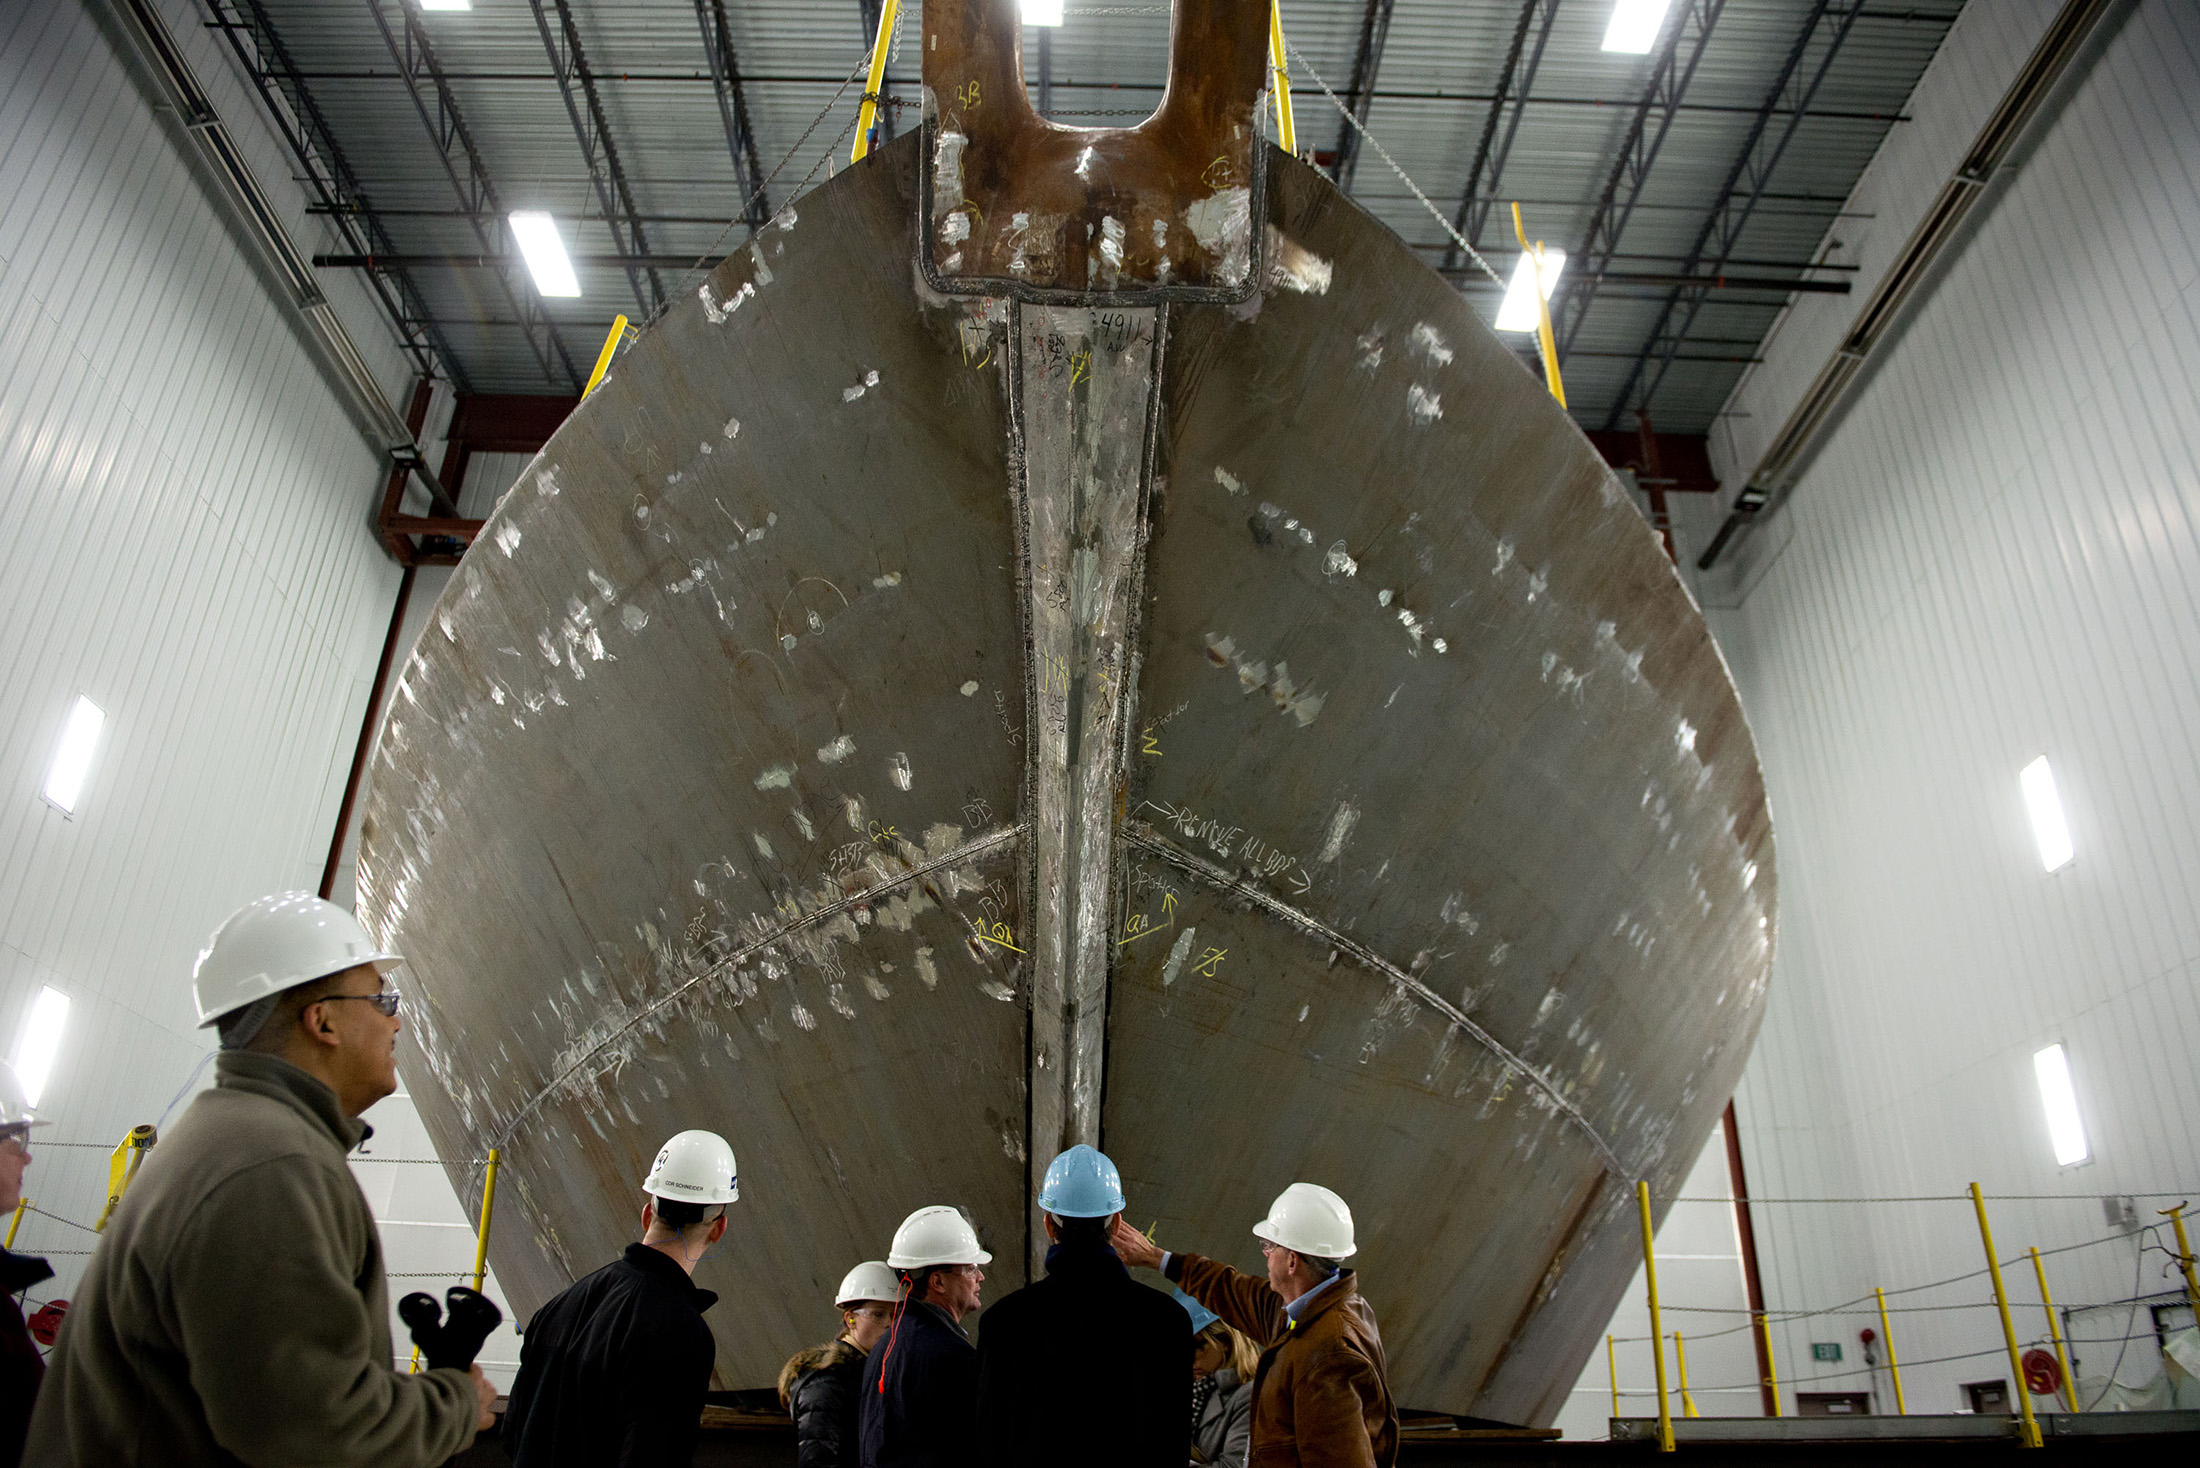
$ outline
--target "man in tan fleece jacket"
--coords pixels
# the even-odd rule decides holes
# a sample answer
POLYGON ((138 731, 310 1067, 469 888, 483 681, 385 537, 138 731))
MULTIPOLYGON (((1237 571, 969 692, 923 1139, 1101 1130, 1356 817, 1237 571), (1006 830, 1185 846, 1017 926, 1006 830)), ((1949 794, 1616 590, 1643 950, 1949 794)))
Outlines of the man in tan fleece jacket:
POLYGON ((93 1254, 54 1350, 32 1422, 25 1461, 53 1468, 339 1465, 432 1468, 459 1452, 487 1425, 494 1393, 477 1368, 406 1375, 394 1369, 387 1292, 377 1226, 345 1158, 371 1132, 358 1113, 395 1090, 396 999, 381 979, 399 960, 377 951, 347 911, 293 892, 254 902, 228 920, 201 957, 194 982, 201 1020, 222 1027, 214 1088, 200 1094, 148 1157, 93 1254))

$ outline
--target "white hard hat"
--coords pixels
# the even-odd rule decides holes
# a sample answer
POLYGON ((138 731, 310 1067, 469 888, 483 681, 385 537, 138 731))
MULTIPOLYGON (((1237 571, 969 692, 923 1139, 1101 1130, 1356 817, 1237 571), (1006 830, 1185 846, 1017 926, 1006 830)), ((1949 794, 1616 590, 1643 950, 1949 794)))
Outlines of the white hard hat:
POLYGON ((49 1123, 37 1118, 17 1071, 12 1064, 0 1061, 0 1127, 28 1126, 41 1126, 49 1123))
POLYGON ((215 932, 199 955, 193 974, 193 990, 201 1029, 269 995, 367 963, 383 974, 401 964, 401 958, 378 948, 351 913, 307 892, 283 892, 258 899, 237 910, 215 932))
POLYGON ((894 1269, 913 1269, 944 1265, 989 1263, 993 1256, 981 1248, 974 1230, 958 1209, 941 1204, 919 1209, 907 1217, 896 1231, 887 1262, 894 1269))
POLYGON ((892 1268, 880 1261, 866 1261, 854 1267, 842 1280, 835 1297, 835 1304, 843 1307, 862 1301, 896 1301, 900 1292, 900 1281, 892 1268))
POLYGON ((1349 1208, 1338 1194, 1320 1185, 1294 1181, 1274 1200, 1268 1213, 1252 1230, 1257 1237, 1297 1253, 1330 1259, 1343 1259, 1356 1253, 1353 1222, 1349 1208))
POLYGON ((663 1145, 643 1184, 644 1192, 672 1201, 706 1204, 730 1203, 738 1198, 737 1164, 733 1150, 721 1136, 705 1130, 687 1130, 673 1136, 663 1145))

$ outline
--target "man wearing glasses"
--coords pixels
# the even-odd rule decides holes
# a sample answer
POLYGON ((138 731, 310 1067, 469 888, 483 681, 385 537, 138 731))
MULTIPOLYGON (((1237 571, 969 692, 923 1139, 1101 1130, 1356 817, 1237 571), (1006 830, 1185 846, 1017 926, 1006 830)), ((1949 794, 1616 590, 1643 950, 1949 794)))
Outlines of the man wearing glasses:
POLYGON ((215 1079, 150 1153, 90 1260, 58 1340, 30 1430, 26 1460, 43 1465, 313 1463, 431 1468, 457 1454, 490 1422, 494 1392, 477 1367, 403 1374, 394 1368, 383 1260, 375 1221, 345 1159, 371 1132, 358 1115, 397 1088, 398 997, 382 981, 402 960, 377 948, 350 913, 305 893, 282 893, 247 904, 223 924, 200 955, 192 983, 200 1025, 219 1029, 215 1079))

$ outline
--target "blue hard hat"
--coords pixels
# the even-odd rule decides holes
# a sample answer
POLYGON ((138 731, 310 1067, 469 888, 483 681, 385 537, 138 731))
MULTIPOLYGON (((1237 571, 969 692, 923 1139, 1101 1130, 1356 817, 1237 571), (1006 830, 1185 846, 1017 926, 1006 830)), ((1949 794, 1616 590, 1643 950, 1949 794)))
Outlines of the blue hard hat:
POLYGON ((1059 1154, 1048 1167, 1038 1199, 1039 1206, 1047 1213, 1064 1218, 1105 1218, 1121 1211, 1125 1204, 1118 1168, 1106 1155, 1089 1146, 1078 1144, 1059 1154))
POLYGON ((1196 1335, 1220 1317, 1208 1309, 1179 1286, 1172 1289, 1173 1297, 1182 1305, 1189 1315, 1192 1333, 1196 1335))

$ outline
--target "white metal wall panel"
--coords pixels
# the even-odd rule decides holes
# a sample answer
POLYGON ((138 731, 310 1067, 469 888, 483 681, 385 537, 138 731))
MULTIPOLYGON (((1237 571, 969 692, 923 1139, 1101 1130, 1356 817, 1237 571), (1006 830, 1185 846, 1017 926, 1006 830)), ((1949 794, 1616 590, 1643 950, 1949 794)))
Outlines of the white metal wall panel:
MULTIPOLYGON (((28 1004, 44 984, 71 996, 69 1027, 41 1109, 55 1124, 39 1137, 26 1191, 50 1214, 89 1223, 104 1197, 105 1153, 132 1123, 165 1119, 201 1074, 212 1036, 195 1028, 187 982, 198 945, 235 904, 267 890, 316 885, 398 577, 366 529, 381 470, 295 325, 221 216, 87 7, 0 3, 0 361, 0 687, 0 1047, 12 1053, 28 1004), (91 779, 73 820, 39 797, 63 719, 80 691, 102 706, 108 718, 91 779)), ((320 246, 284 156, 192 5, 172 3, 169 24, 306 250, 320 246)), ((36 1296, 70 1294, 92 1236, 36 1214, 25 1221, 17 1247, 53 1258, 60 1275, 36 1296)), ((404 364, 351 281, 331 283, 362 350, 396 391, 404 364)), ((450 1223, 457 1204, 414 1196, 447 1187, 435 1167, 405 1167, 404 1217, 450 1223)), ((450 1247, 392 1237, 392 1271, 439 1266, 450 1247)))
MULTIPOLYGON (((1868 1199, 1957 1194, 1974 1179, 1992 1195, 2002 1256, 2082 1244, 2048 1263, 2059 1303, 2110 1302, 2163 1286, 2159 1262, 2103 1220, 2100 1195, 2138 1194, 2142 1220, 2200 1185, 2200 1104, 2191 1083, 2200 1030, 2200 443, 2200 100, 2200 9, 2143 3, 2131 13, 1810 470, 1785 513, 1786 543, 1738 611, 1712 616, 1755 727, 1782 844, 1783 930, 1766 1026, 1739 1099, 1754 1189, 1760 1196, 1868 1199), (2032 1075, 2032 1052, 2057 1040, 2068 1048, 2095 1157, 2058 1169, 2032 1075), (2018 770, 2039 753, 2051 756, 2077 843, 2075 865, 2043 875, 2019 793, 2018 770)), ((1809 1340, 1845 1340, 1871 1324, 1869 1289, 1972 1277, 1898 1302, 1950 1307, 1895 1319, 1912 1410, 1955 1411, 1959 1382, 2008 1376, 1968 1203, 1769 1204, 1759 1214, 1768 1290, 1776 1311, 1862 1304, 1777 1332, 1782 1371, 1852 1390, 1868 1377, 1812 1371, 1809 1340)), ((1929 190, 2037 37, 2049 4, 1970 6, 1863 192, 1929 190)), ((1802 381, 1765 372, 1736 395, 1744 434, 1775 427, 1802 381)), ((2025 1343, 2046 1335, 2029 1264, 2009 1274, 2025 1343)), ((2117 1345, 2091 1342, 2081 1372, 2106 1368, 2117 1345)))

